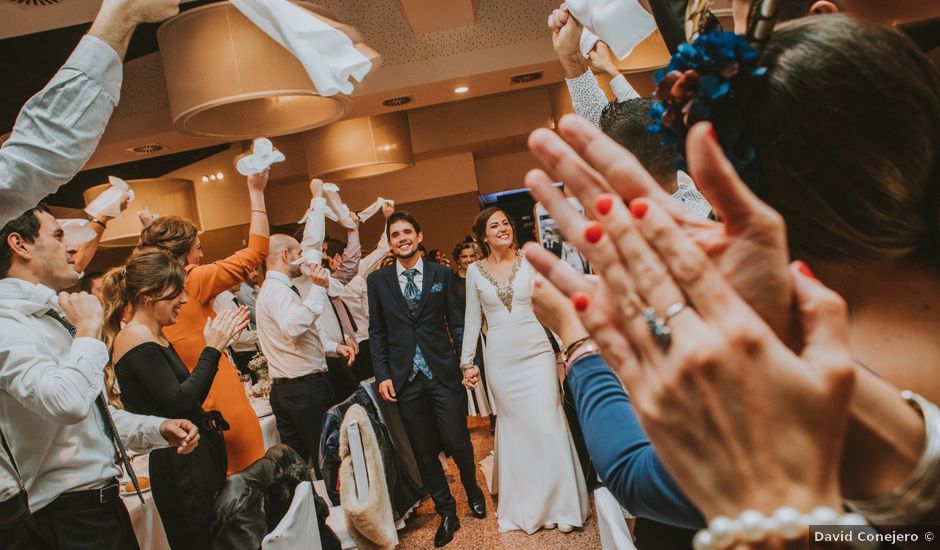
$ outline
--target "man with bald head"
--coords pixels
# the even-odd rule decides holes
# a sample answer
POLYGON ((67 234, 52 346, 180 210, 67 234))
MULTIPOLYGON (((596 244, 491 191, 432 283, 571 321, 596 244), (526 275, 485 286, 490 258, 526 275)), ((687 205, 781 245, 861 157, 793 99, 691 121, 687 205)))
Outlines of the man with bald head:
POLYGON ((308 295, 302 299, 298 288, 292 284, 291 278, 302 276, 300 264, 302 253, 300 242, 284 233, 270 236, 268 255, 266 261, 267 275, 256 300, 256 315, 259 344, 268 362, 268 369, 272 380, 271 405, 281 440, 308 460, 312 459, 318 477, 320 477, 318 462, 316 458, 324 416, 333 399, 333 391, 327 378, 327 366, 321 341, 316 329, 316 322, 326 305, 329 278, 327 270, 318 264, 309 266, 308 276, 312 284, 308 295))

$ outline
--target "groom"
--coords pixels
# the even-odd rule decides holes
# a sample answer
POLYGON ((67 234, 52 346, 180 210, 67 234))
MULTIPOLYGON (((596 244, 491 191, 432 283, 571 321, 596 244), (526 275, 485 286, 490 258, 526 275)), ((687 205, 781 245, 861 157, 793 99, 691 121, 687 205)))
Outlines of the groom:
POLYGON ((398 403, 398 409, 412 446, 420 471, 442 520, 435 536, 435 547, 442 547, 452 540, 454 533, 460 526, 456 511, 456 501, 450 492, 439 457, 441 442, 457 464, 473 517, 483 519, 486 513, 484 496, 476 482, 473 450, 466 421, 467 402, 454 347, 462 342, 463 322, 463 307, 456 288, 457 281, 450 269, 439 264, 423 261, 417 250, 423 238, 418 222, 408 212, 395 212, 388 219, 386 229, 389 245, 397 260, 392 264, 371 274, 367 280, 370 325, 369 332, 373 366, 382 399, 398 403))

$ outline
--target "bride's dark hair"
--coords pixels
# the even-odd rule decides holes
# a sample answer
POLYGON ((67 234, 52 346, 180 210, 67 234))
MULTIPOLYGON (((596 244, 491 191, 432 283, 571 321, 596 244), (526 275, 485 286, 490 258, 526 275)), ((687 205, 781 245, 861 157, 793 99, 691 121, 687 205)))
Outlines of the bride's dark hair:
POLYGON ((482 252, 482 258, 488 257, 491 253, 489 246, 485 243, 486 226, 492 216, 498 213, 502 213, 506 217, 513 229, 513 243, 514 247, 518 248, 518 242, 516 238, 517 233, 515 223, 512 217, 506 212, 500 208, 495 206, 484 209, 476 218, 473 224, 472 228, 476 241, 482 252))

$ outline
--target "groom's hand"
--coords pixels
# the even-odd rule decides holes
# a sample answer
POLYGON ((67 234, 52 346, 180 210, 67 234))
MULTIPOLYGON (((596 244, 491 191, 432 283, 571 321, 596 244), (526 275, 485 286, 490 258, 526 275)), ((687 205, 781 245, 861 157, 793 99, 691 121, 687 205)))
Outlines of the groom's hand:
POLYGON ((385 380, 379 384, 378 390, 382 398, 387 401, 391 402, 395 402, 397 401, 392 380, 385 380))

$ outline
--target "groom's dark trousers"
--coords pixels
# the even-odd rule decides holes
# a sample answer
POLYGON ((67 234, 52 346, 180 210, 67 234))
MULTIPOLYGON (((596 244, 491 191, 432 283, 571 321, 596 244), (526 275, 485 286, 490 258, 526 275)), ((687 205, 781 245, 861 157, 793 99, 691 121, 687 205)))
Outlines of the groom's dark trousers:
POLYGON ((456 288, 458 282, 450 269, 439 264, 423 262, 419 265, 422 271, 421 298, 413 312, 402 292, 396 263, 375 272, 368 277, 367 282, 370 316, 369 339, 376 381, 392 380, 397 398, 397 407, 412 446, 421 475, 435 503, 435 510, 442 515, 456 515, 456 502, 450 491, 438 456, 441 442, 454 459, 460 471, 462 484, 469 495, 477 493, 474 457, 466 421, 466 392, 461 384, 462 376, 453 347, 461 345, 463 329, 463 306, 456 288), (433 377, 413 373, 415 351, 419 347, 433 377))

